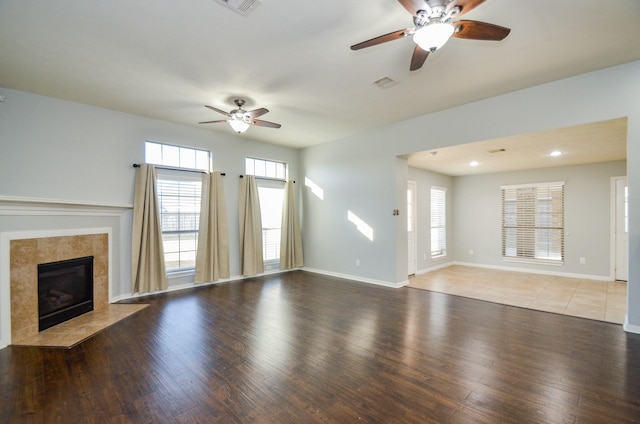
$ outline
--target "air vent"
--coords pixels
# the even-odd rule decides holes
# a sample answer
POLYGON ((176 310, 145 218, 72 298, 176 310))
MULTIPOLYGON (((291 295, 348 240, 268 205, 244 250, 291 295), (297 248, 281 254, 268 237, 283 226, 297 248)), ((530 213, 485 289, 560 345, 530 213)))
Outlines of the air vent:
POLYGON ((259 5, 261 0, 215 0, 218 2, 239 13, 244 16, 248 15, 259 5))
POLYGON ((397 82, 389 77, 384 77, 374 81, 374 84, 383 89, 389 88, 397 84, 397 82))
POLYGON ((489 150, 488 153, 492 153, 491 154, 504 152, 507 150, 503 148, 499 148, 501 149, 497 149, 489 150))

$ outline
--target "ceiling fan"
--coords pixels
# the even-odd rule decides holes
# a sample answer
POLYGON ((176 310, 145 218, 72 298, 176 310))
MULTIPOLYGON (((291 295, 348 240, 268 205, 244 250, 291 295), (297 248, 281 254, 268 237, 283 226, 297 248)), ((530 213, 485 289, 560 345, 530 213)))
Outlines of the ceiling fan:
POLYGON ((450 37, 465 39, 495 41, 499 41, 503 39, 510 33, 510 29, 496 25, 477 21, 467 20, 452 21, 470 11, 486 0, 398 0, 406 10, 413 15, 414 28, 398 30, 351 46, 351 50, 357 50, 391 41, 412 35, 416 45, 413 52, 410 67, 411 71, 420 69, 430 53, 434 52, 445 44, 450 37))
POLYGON ((245 100, 241 99, 235 99, 234 102, 238 108, 227 112, 205 104, 205 107, 228 117, 228 119, 218 120, 199 122, 199 124, 219 123, 228 122, 236 133, 243 133, 248 129, 250 125, 254 125, 271 128, 280 128, 282 125, 275 123, 257 119, 255 119, 269 112, 269 110, 265 108, 261 108, 250 111, 243 110, 242 107, 245 103, 245 100))

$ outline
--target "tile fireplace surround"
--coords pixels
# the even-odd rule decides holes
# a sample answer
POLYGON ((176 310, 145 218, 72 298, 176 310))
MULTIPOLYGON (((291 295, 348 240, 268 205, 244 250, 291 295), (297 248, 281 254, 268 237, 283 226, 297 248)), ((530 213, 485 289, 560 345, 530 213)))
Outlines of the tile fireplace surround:
POLYGON ((11 325, 11 344, 17 344, 38 334, 37 264, 88 256, 94 256, 94 312, 106 310, 109 306, 109 235, 105 233, 81 235, 11 240, 10 245, 10 285, 11 325))

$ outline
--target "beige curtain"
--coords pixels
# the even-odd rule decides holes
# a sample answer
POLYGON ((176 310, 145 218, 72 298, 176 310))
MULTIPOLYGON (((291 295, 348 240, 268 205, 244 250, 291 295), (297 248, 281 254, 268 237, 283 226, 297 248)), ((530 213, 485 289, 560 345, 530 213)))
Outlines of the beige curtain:
POLYGON ((262 232, 261 214, 258 193, 256 181, 254 176, 248 175, 240 180, 239 201, 240 252, 242 275, 247 276, 252 276, 264 272, 262 232))
POLYGON ((199 224, 198 241, 194 279, 195 283, 212 282, 222 278, 230 278, 229 263, 228 235, 226 205, 224 194, 223 177, 221 173, 217 171, 210 174, 203 174, 200 220, 199 224))
POLYGON ((136 170, 135 194, 134 199, 132 235, 132 293, 143 293, 167 289, 168 283, 165 268, 161 226, 156 187, 156 171, 152 165, 142 164, 136 170))
POLYGON ((285 182, 281 232, 280 255, 280 269, 284 270, 303 266, 303 255, 302 242, 294 192, 294 183, 290 181, 285 182))

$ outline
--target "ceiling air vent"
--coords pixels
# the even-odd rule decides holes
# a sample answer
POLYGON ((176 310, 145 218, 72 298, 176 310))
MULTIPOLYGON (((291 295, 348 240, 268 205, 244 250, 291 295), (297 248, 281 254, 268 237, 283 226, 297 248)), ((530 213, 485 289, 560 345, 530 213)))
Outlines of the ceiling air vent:
POLYGON ((389 77, 384 77, 379 79, 373 82, 374 84, 383 89, 389 88, 397 84, 397 82, 389 77))
POLYGON ((248 15, 259 5, 261 0, 215 0, 218 2, 239 13, 244 16, 248 15))

